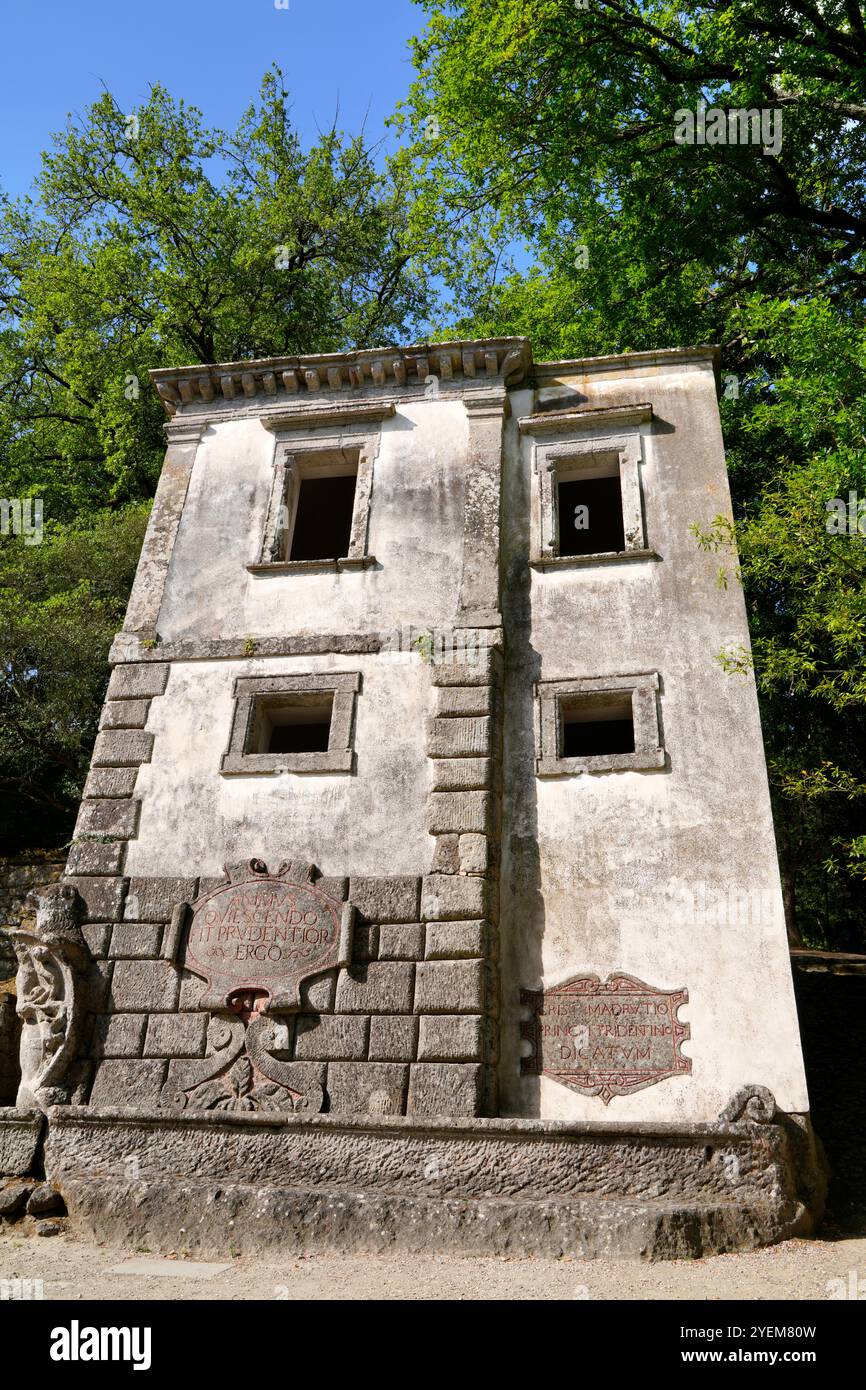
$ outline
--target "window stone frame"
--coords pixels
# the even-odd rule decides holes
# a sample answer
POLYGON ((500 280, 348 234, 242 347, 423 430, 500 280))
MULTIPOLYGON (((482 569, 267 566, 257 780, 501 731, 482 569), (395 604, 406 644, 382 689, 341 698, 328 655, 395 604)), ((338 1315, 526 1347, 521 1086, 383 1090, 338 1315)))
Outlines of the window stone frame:
POLYGON ((361 672, 326 672, 273 676, 235 677, 233 684, 233 714, 228 746, 221 759, 220 769, 221 775, 272 775, 284 772, 309 773, 352 773, 354 762, 355 701, 361 686, 361 672), (327 751, 295 753, 254 753, 247 751, 256 718, 256 704, 262 697, 283 696, 291 703, 291 696, 329 694, 334 697, 327 751))
POLYGON ((539 777, 558 777, 589 773, 656 770, 666 767, 667 758, 662 737, 658 703, 661 682, 657 672, 537 682, 536 688, 537 713, 536 734, 536 772, 539 777), (615 753, 578 757, 562 757, 562 701, 631 692, 635 747, 633 753, 615 753))
POLYGON ((376 558, 367 550, 374 464, 380 448, 381 429, 370 430, 371 418, 378 426, 395 412, 392 401, 356 414, 354 420, 352 407, 322 413, 298 411, 289 416, 264 417, 261 423, 276 435, 271 486, 262 541, 258 555, 246 566, 249 573, 270 575, 323 571, 338 572, 367 569, 377 564, 376 558), (357 474, 349 547, 347 556, 310 560, 292 560, 283 555, 290 547, 301 481, 306 477, 333 475, 335 469, 357 474))
POLYGON ((583 419, 580 410, 529 417, 520 421, 521 433, 533 436, 533 507, 531 534, 530 563, 537 568, 571 568, 626 561, 659 558, 647 539, 641 472, 645 463, 642 428, 652 421, 651 406, 622 409, 592 410, 583 419), (622 505, 625 547, 622 551, 563 556, 559 554, 558 483, 564 476, 579 476, 582 466, 590 467, 593 459, 610 454, 617 455, 622 505), (559 436, 551 441, 540 441, 534 437, 545 432, 559 436))

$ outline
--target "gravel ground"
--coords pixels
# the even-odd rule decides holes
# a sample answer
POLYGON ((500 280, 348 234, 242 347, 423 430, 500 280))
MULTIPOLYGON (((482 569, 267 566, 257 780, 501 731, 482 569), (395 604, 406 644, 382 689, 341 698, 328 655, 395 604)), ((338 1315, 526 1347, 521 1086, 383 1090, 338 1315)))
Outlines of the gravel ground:
POLYGON ((97 1245, 60 1235, 49 1238, 20 1235, 8 1228, 0 1234, 0 1279, 41 1279, 46 1300, 575 1300, 745 1299, 827 1300, 835 1289, 831 1281, 843 1279, 846 1292, 851 1286, 851 1273, 863 1282, 861 1297, 866 1298, 866 1237, 792 1241, 752 1253, 717 1256, 695 1262, 672 1262, 647 1265, 627 1262, 490 1258, 460 1259, 437 1256, 296 1256, 283 1259, 244 1257, 225 1260, 228 1268, 212 1277, 201 1277, 194 1263, 176 1259, 177 1274, 164 1277, 108 1272, 114 1265, 157 1258, 148 1252, 97 1245))

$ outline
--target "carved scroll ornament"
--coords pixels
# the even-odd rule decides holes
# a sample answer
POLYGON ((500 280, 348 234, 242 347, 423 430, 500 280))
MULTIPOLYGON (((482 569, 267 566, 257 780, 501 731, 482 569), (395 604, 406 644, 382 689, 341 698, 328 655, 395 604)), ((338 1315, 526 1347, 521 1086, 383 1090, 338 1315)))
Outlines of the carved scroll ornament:
POLYGON ((90 952, 81 930, 85 904, 75 888, 62 884, 53 884, 30 895, 27 904, 35 908, 35 926, 24 925, 10 932, 18 964, 16 980, 17 1012, 22 1021, 20 1049, 21 1078, 16 1104, 22 1110, 47 1109, 50 1105, 68 1103, 70 1096, 70 1070, 78 1055, 80 1038, 86 1018, 90 952))

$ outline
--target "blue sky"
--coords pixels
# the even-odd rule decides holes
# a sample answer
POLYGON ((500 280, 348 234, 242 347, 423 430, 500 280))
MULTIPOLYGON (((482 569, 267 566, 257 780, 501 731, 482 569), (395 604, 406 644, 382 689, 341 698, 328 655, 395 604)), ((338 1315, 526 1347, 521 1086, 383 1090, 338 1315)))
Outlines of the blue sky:
POLYGON ((52 133, 65 125, 68 113, 81 113, 107 86, 125 111, 146 99, 150 82, 160 81, 172 94, 200 107, 208 123, 231 128, 256 93, 263 72, 276 60, 282 68, 293 103, 292 118, 305 143, 331 122, 339 102, 341 129, 358 131, 366 115, 368 136, 377 140, 384 132, 384 121, 407 90, 413 74, 407 40, 423 28, 424 11, 409 0, 291 0, 288 9, 277 9, 273 0, 3 0, 3 77, 0 86, 0 187, 14 195, 28 190, 52 133))

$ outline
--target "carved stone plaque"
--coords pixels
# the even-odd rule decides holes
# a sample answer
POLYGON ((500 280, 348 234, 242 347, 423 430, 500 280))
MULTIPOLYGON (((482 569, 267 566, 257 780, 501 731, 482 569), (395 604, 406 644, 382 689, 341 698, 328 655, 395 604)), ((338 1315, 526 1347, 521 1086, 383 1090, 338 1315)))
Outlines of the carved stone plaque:
POLYGON ((300 1008, 299 985, 308 977, 350 961, 353 908, 329 895, 311 881, 311 866, 284 864, 272 875, 261 860, 251 860, 244 864, 227 866, 229 881, 191 904, 184 965, 208 980, 208 989, 200 1004, 203 1009, 222 1010, 233 1007, 232 1000, 246 992, 268 996, 255 1004, 258 1013, 286 1012, 300 1008))
POLYGON ((689 1024, 678 1021, 677 1010, 688 1001, 687 989, 663 991, 630 976, 616 973, 603 982, 596 975, 578 976, 548 990, 521 991, 521 1002, 530 1017, 521 1024, 521 1034, 530 1051, 521 1059, 522 1074, 543 1074, 581 1094, 600 1097, 607 1105, 613 1096, 628 1094, 674 1076, 690 1073, 691 1059, 680 1054, 681 1044, 691 1036, 689 1024))

